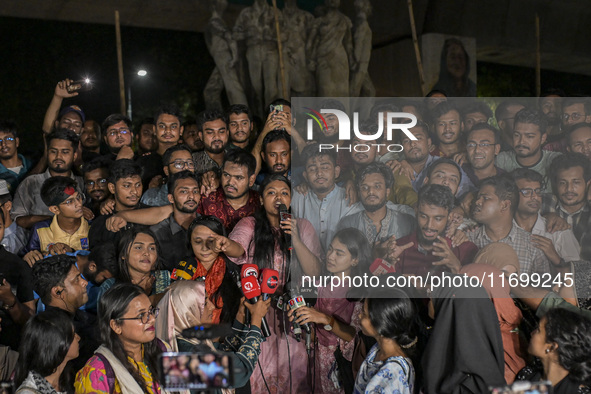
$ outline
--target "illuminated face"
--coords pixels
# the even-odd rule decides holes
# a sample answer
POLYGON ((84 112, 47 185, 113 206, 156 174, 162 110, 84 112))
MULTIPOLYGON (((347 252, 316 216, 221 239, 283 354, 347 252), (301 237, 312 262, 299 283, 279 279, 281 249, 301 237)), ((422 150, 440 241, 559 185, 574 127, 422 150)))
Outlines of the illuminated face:
POLYGON ((385 180, 383 175, 379 173, 370 173, 365 176, 359 186, 360 198, 365 211, 374 212, 380 209, 386 205, 388 196, 390 192, 390 188, 386 188, 385 180))
POLYGON ((531 181, 524 179, 520 179, 515 182, 520 192, 519 195, 519 202, 517 212, 524 214, 537 214, 540 209, 542 204, 542 200, 541 196, 543 191, 539 182, 531 181))
POLYGON ((88 282, 82 278, 78 269, 74 264, 72 266, 65 279, 63 289, 60 296, 67 306, 71 308, 77 309, 84 305, 88 300, 88 295, 86 289, 88 282))
POLYGON ((148 234, 142 233, 138 233, 132 243, 128 252, 128 256, 126 260, 129 270, 145 275, 150 273, 155 267, 158 256, 156 243, 153 237, 148 234))
POLYGON ((291 151, 289 143, 284 140, 277 140, 267 144, 265 148, 265 152, 262 153, 262 157, 266 164, 272 174, 282 174, 290 169, 291 159, 291 151))
POLYGON ((112 151, 116 152, 124 146, 130 146, 132 142, 132 135, 131 131, 129 127, 123 120, 113 125, 109 126, 105 132, 105 142, 112 151))
POLYGON ((248 141, 250 137, 253 127, 253 125, 246 113, 236 114, 232 113, 229 117, 229 126, 230 138, 232 142, 239 143, 243 143, 248 141))
POLYGON ((589 182, 586 183, 584 177, 584 169, 580 166, 576 166, 558 172, 556 179, 556 185, 555 185, 559 200, 563 206, 570 207, 576 207, 585 203, 586 199, 586 194, 589 182))
POLYGON ((410 163, 419 163, 427 160, 431 146, 431 140, 423 129, 422 127, 415 127, 410 129, 410 131, 418 140, 412 140, 404 134, 401 141, 407 161, 410 163))
POLYGON ((8 132, 0 131, 0 159, 7 160, 13 158, 17 153, 17 149, 20 143, 19 138, 15 138, 13 134, 8 132))
POLYGON ((571 126, 578 123, 589 122, 591 116, 587 116, 585 112, 585 108, 583 103, 576 103, 563 108, 563 112, 562 117, 563 126, 571 126))
POLYGON ((362 165, 366 165, 374 162, 377 154, 377 148, 376 144, 368 143, 368 141, 364 141, 356 137, 352 140, 352 144, 357 150, 353 149, 351 153, 351 157, 356 164, 362 165))
POLYGON ((430 177, 425 179, 425 184, 436 184, 445 186, 449 188, 454 196, 455 196, 458 190, 460 183, 461 174, 456 166, 448 163, 443 163, 439 164, 436 164, 431 173, 430 177))
POLYGON ((75 150, 70 141, 61 139, 54 139, 50 141, 48 148, 48 153, 47 157, 49 170, 55 173, 62 174, 68 173, 71 169, 76 156, 75 150))
POLYGON ((83 213, 82 209, 84 201, 84 196, 76 191, 74 194, 64 201, 57 206, 57 210, 50 206, 50 210, 55 214, 60 214, 65 218, 78 219, 82 217, 83 213))
POLYGON ((322 132, 323 130, 323 134, 327 137, 335 136, 338 132, 338 126, 339 124, 338 119, 336 115, 331 113, 323 114, 326 121, 327 126, 326 130, 323 126, 322 132))
POLYGON ((490 185, 485 185, 479 191, 473 206, 472 216, 478 223, 487 224, 493 221, 502 215, 502 202, 496 194, 496 190, 494 186, 490 185))
POLYGON ((545 316, 540 320, 538 328, 533 331, 528 348, 528 353, 534 356, 542 358, 546 358, 548 355, 545 350, 550 348, 549 344, 546 339, 546 329, 547 320, 545 316))
POLYGON ((494 161, 500 150, 500 144, 495 144, 495 135, 491 130, 483 129, 470 132, 466 146, 468 160, 474 169, 480 170, 488 168, 494 164, 494 161))
POLYGON ((453 144, 457 142, 460 136, 460 134, 463 128, 459 112, 455 110, 453 110, 444 114, 437 119, 435 123, 435 127, 438 139, 443 144, 453 144))
POLYGON ((230 162, 225 162, 222 172, 221 182, 225 195, 227 199, 237 199, 243 197, 249 192, 249 188, 253 185, 256 178, 254 174, 249 177, 248 171, 248 167, 230 162))
POLYGON ((308 160, 305 170, 303 174, 308 183, 313 191, 318 194, 322 194, 327 193, 333 189, 335 184, 335 180, 338 176, 340 172, 340 168, 334 164, 328 155, 321 155, 308 160))
POLYGON ((169 195, 169 201, 174 204, 176 210, 185 213, 194 213, 197 209, 201 198, 199 185, 196 179, 190 178, 177 180, 173 193, 169 195))
POLYGON ((225 122, 221 119, 218 119, 203 123, 203 131, 199 133, 204 145, 205 150, 213 154, 218 154, 223 152, 228 142, 228 131, 225 122))
POLYGON ((133 299, 130 303, 122 318, 131 320, 118 320, 120 321, 111 320, 111 327, 120 338, 121 342, 134 346, 152 342, 156 336, 155 331, 155 317, 152 311, 152 306, 150 300, 147 295, 143 294, 133 299), (143 323, 141 319, 133 319, 140 317, 145 317, 147 313, 147 322, 143 323))
POLYGON ((289 208, 291 201, 291 190, 289 185, 284 182, 279 180, 275 180, 267 185, 262 194, 262 202, 265 210, 268 215, 277 216, 279 215, 279 206, 282 204, 289 208))
POLYGON ((111 195, 108 189, 108 168, 98 168, 84 173, 84 181, 87 193, 93 201, 97 202, 101 202, 111 195))
POLYGON ((175 115, 163 113, 159 115, 158 119, 156 121, 156 136, 158 143, 163 144, 168 146, 177 144, 179 140, 183 133, 183 128, 181 125, 179 119, 175 115))
POLYGON ((204 146, 202 141, 196 124, 186 125, 183 134, 183 140, 185 144, 189 146, 192 151, 197 151, 202 150, 204 146))
POLYGON ((157 149, 158 144, 155 133, 155 125, 151 124, 142 124, 139 131, 139 135, 137 136, 138 140, 138 144, 141 149, 145 152, 151 152, 157 149))
POLYGON ((531 157, 539 154, 546 139, 546 134, 541 134, 539 126, 529 123, 520 123, 515 124, 513 135, 513 146, 517 157, 524 158, 531 157))
POLYGON ((347 246, 341 242, 338 238, 334 238, 329 246, 326 258, 326 265, 327 271, 336 274, 340 274, 349 275, 353 267, 358 264, 358 259, 353 258, 347 246))
POLYGON ((422 203, 418 206, 417 219, 419 229, 418 236, 420 244, 426 246, 431 245, 436 241, 438 236, 444 236, 448 220, 449 211, 445 208, 434 205, 422 203))
POLYGON ((591 161, 591 126, 588 127, 581 127, 574 131, 570 133, 569 138, 569 143, 568 150, 571 152, 575 152, 584 154, 591 161))
POLYGON ((168 174, 175 174, 180 172, 184 170, 187 171, 194 172, 195 170, 194 162, 191 153, 186 150, 180 150, 172 153, 170 157, 170 161, 165 169, 168 174))
POLYGON ((134 208, 137 205, 142 194, 143 187, 141 178, 138 174, 130 177, 118 179, 115 184, 109 183, 108 186, 111 193, 115 196, 116 208, 117 210, 134 208))
POLYGON ((464 116, 464 120, 463 121, 465 129, 465 133, 471 131, 474 126, 479 123, 487 123, 488 119, 486 115, 480 112, 475 112, 473 113, 469 113, 464 116))
POLYGON ((218 234, 207 227, 202 225, 199 225, 194 227, 191 237, 191 244, 192 250, 197 260, 201 262, 204 266, 208 266, 216 260, 219 254, 209 248, 210 243, 218 234))
POLYGON ((555 97, 549 96, 540 99, 540 108, 546 116, 553 124, 560 121, 561 113, 561 105, 562 97, 555 97))
POLYGON ((83 127, 82 119, 78 113, 74 112, 69 112, 64 114, 58 123, 56 120, 57 128, 62 128, 67 129, 73 131, 76 135, 80 135, 82 131, 83 127))

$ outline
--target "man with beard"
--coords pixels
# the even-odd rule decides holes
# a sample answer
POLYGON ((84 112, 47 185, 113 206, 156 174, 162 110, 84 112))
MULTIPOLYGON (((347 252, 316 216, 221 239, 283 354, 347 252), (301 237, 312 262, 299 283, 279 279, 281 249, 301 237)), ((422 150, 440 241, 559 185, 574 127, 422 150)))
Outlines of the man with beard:
POLYGON ((495 118, 500 131, 501 131, 501 151, 510 151, 512 146, 513 140, 514 121, 516 113, 525 108, 525 106, 520 102, 513 100, 507 100, 500 103, 495 110, 495 118))
POLYGON ((252 113, 247 105, 239 104, 233 104, 227 109, 226 114, 228 121, 229 133, 230 141, 227 146, 228 149, 242 148, 250 152, 252 148, 250 143, 254 125, 252 113))
MULTIPOLYGON (((340 150, 336 148, 344 145, 349 142, 344 140, 339 140, 339 122, 337 116, 333 113, 325 113, 323 115, 326 122, 326 127, 322 127, 317 139, 320 144, 330 144, 334 145, 337 152, 337 158, 336 165, 340 168, 343 173, 347 173, 349 171, 353 164, 348 150, 340 150)), ((347 112, 344 106, 340 101, 333 99, 327 99, 322 102, 320 106, 321 109, 336 109, 346 113, 347 112)))
POLYGON ((394 268, 391 270, 401 274, 419 275, 425 277, 428 273, 437 274, 444 272, 458 273, 463 265, 471 264, 479 248, 471 242, 467 241, 457 246, 453 246, 451 240, 445 236, 449 215, 454 206, 454 197, 448 187, 435 184, 422 186, 419 192, 416 218, 417 222, 417 231, 399 239, 393 237, 388 241, 386 258, 394 268))
POLYGON ((538 101, 539 111, 541 111, 547 122, 547 127, 548 141, 549 145, 553 145, 555 149, 546 149, 551 150, 555 150, 559 148, 564 148, 563 145, 564 135, 561 131, 562 109, 562 101, 565 93, 557 89, 553 89, 541 95, 538 101))
POLYGON ((199 137, 199 132, 197 124, 197 119, 193 117, 187 117, 184 123, 183 142, 190 148, 192 152, 200 151, 204 149, 203 142, 199 137))
POLYGON ((584 155, 577 153, 568 153, 557 158, 552 162, 550 173, 554 194, 558 199, 558 203, 554 206, 550 208, 561 216, 571 227, 575 236, 581 247, 581 251, 580 255, 583 260, 591 260, 591 208, 590 204, 587 200, 587 195, 591 182, 591 165, 588 159, 584 155))
POLYGON ((137 142, 137 152, 138 156, 147 155, 157 150, 158 144, 155 133, 155 125, 154 118, 150 117, 141 120, 136 129, 135 137, 137 142))
MULTIPOLYGON (((28 229, 38 222, 49 219, 54 215, 43 202, 40 193, 41 186, 45 180, 53 176, 67 176, 77 181, 80 190, 84 190, 82 178, 74 175, 71 170, 76 156, 76 151, 79 142, 79 138, 73 131, 65 129, 59 129, 47 135, 47 144, 48 148, 47 161, 48 170, 41 174, 32 175, 24 179, 18 187, 13 200, 12 216, 19 226, 28 229)), ((93 216, 88 209, 84 217, 93 216)))
POLYGON ((11 195, 14 195, 18 185, 23 180, 30 169, 32 164, 29 160, 22 155, 17 153, 20 142, 16 124, 10 121, 1 120, 0 123, 0 179, 6 180, 11 195))
POLYGON ((277 174, 282 175, 291 180, 291 138, 285 130, 277 129, 268 133, 263 140, 262 145, 262 150, 260 154, 265 167, 257 176, 255 183, 257 188, 262 183, 266 176, 273 174, 277 174))
POLYGON ((193 153, 193 157, 196 167, 196 172, 200 175, 211 170, 218 171, 224 162, 225 150, 228 143, 228 137, 227 120, 224 114, 220 110, 206 110, 200 113, 198 117, 198 123, 199 137, 203 142, 205 150, 193 153))
POLYGON ((99 290, 100 285, 107 279, 118 276, 119 269, 116 244, 108 243, 96 245, 91 252, 83 251, 73 254, 76 259, 76 266, 80 272, 82 278, 88 282, 86 289, 88 296, 88 302, 80 309, 96 314, 99 290))
POLYGON ((160 245, 166 245, 167 251, 161 260, 164 266, 167 270, 172 271, 182 259, 191 254, 187 240, 187 230, 192 221, 196 218, 201 197, 199 184, 192 171, 181 171, 170 176, 168 182, 168 200, 172 205, 173 211, 167 219, 157 224, 149 227, 154 233, 160 245))
POLYGON ((335 150, 320 151, 319 144, 312 144, 303 149, 301 156, 304 167, 303 175, 310 189, 305 195, 296 190, 292 193, 291 207, 295 218, 304 218, 311 222, 319 237, 321 244, 326 252, 335 233, 340 219, 361 209, 359 205, 355 204, 351 206, 347 198, 345 189, 336 184, 336 179, 340 173, 340 167, 336 165, 336 154, 335 150))
POLYGON ((520 265, 520 272, 530 274, 536 272, 541 274, 550 272, 550 264, 541 250, 534 246, 531 234, 520 228, 513 220, 519 201, 519 191, 515 182, 508 173, 488 178, 482 181, 472 209, 472 218, 481 225, 475 229, 467 233, 468 239, 481 248, 493 242, 501 242, 509 245, 516 251, 520 265))
POLYGON ((372 163, 360 169, 357 175, 357 188, 363 209, 359 212, 343 217, 338 224, 338 230, 351 227, 359 229, 365 235, 377 254, 383 255, 387 241, 392 237, 400 238, 409 234, 414 228, 414 210, 406 205, 397 205, 388 201, 388 197, 393 186, 394 180, 391 169, 386 164, 380 163, 372 163))
POLYGON ((583 123, 575 125, 569 130, 567 137, 567 146, 566 148, 567 152, 574 152, 583 154, 587 159, 591 161, 591 124, 583 123))
POLYGON ((108 186, 109 166, 110 162, 103 157, 97 157, 83 165, 82 170, 87 199, 85 206, 91 210, 95 216, 100 216, 100 204, 111 196, 108 186))
POLYGON ((500 151, 500 136, 499 131, 486 123, 480 123, 475 125, 467 135, 467 142, 466 146, 468 162, 461 167, 474 185, 478 186, 483 179, 504 173, 506 172, 495 165, 495 159, 500 151))
POLYGON ((587 98, 565 98, 562 104, 562 129, 564 130, 577 124, 582 123, 591 123, 591 101, 587 98))
POLYGON ((436 148, 430 153, 435 156, 454 158, 458 154, 465 153, 465 148, 460 138, 464 129, 464 125, 458 109, 452 104, 446 101, 438 105, 432 110, 433 126, 437 140, 436 148))
POLYGON ((258 193, 249 189, 254 185, 256 162, 252 154, 242 150, 234 150, 226 154, 221 172, 221 185, 217 190, 202 198, 201 203, 201 207, 197 213, 205 215, 211 215, 217 217, 222 223, 229 233, 240 219, 252 215, 261 205, 260 197, 258 193))
POLYGON ((101 129, 99 124, 94 120, 87 120, 84 122, 84 126, 80 135, 80 144, 82 148, 83 152, 91 152, 99 154, 100 152, 100 141, 101 129))
POLYGON ((100 216, 94 220, 90 228, 89 235, 89 242, 91 251, 96 245, 106 242, 118 243, 121 234, 108 231, 105 224, 108 218, 117 212, 121 212, 135 209, 139 203, 143 188, 141 180, 142 169, 138 164, 129 159, 122 159, 114 162, 110 167, 110 171, 108 181, 108 188, 114 198, 115 204, 113 214, 105 215, 100 216))
POLYGON ((514 219, 519 227, 532 234, 532 241, 536 247, 543 251, 546 257, 556 266, 566 265, 569 261, 577 261, 581 259, 579 254, 580 246, 571 229, 549 233, 546 229, 546 219, 541 216, 539 212, 542 205, 542 187, 543 179, 540 174, 530 169, 519 168, 511 172, 511 174, 516 183, 519 190, 519 204, 514 219))
POLYGON ((179 109, 175 104, 166 104, 157 109, 154 117, 156 128, 157 150, 152 154, 139 157, 137 162, 143 170, 142 181, 146 190, 154 177, 164 177, 162 157, 168 148, 178 144, 183 134, 184 128, 182 124, 183 119, 179 109))
MULTIPOLYGON (((171 147, 164 153, 163 158, 164 165, 163 170, 166 177, 168 177, 176 173, 187 170, 194 174, 195 168, 191 152, 188 146, 184 145, 175 145, 171 147)), ((158 187, 151 188, 145 192, 141 199, 141 203, 147 206, 162 206, 170 204, 168 196, 169 194, 168 183, 158 187)))
MULTIPOLYGON (((500 153, 497 157, 497 166, 506 171, 511 171, 517 168, 528 168, 538 172, 547 180, 547 172, 553 159, 560 155, 561 153, 541 150, 547 138, 546 129, 546 121, 539 112, 524 108, 516 114, 514 119, 513 142, 513 150, 500 153)), ((550 193, 549 182, 545 182, 546 186, 545 191, 550 193)))

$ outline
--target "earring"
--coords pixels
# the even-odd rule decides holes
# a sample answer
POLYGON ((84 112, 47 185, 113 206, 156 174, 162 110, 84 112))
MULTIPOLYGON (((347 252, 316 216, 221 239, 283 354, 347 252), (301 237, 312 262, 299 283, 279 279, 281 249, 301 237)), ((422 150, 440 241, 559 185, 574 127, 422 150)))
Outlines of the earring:
POLYGON ((545 352, 546 354, 550 353, 551 349, 547 348, 546 350, 545 348, 545 352))

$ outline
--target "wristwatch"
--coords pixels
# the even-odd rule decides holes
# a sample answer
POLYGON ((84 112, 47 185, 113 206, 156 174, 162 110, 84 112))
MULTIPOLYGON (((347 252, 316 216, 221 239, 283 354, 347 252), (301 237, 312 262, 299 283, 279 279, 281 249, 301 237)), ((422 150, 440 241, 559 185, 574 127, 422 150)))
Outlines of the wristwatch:
POLYGON ((335 320, 334 316, 331 316, 329 323, 322 328, 327 331, 332 331, 335 321, 335 320))

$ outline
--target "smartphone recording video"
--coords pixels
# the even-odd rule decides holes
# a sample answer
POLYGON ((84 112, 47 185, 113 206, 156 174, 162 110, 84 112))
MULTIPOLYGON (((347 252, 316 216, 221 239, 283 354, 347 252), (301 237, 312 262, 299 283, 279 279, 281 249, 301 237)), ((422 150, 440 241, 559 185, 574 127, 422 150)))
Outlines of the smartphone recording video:
POLYGON ((217 353, 166 352, 161 355, 161 373, 164 389, 171 391, 189 390, 193 389, 197 390, 230 388, 233 384, 232 372, 233 370, 232 361, 228 355, 217 353))
POLYGON ((88 79, 79 80, 71 82, 69 86, 67 86, 67 91, 71 93, 76 92, 84 92, 89 91, 93 89, 93 85, 91 80, 87 78, 88 79))

